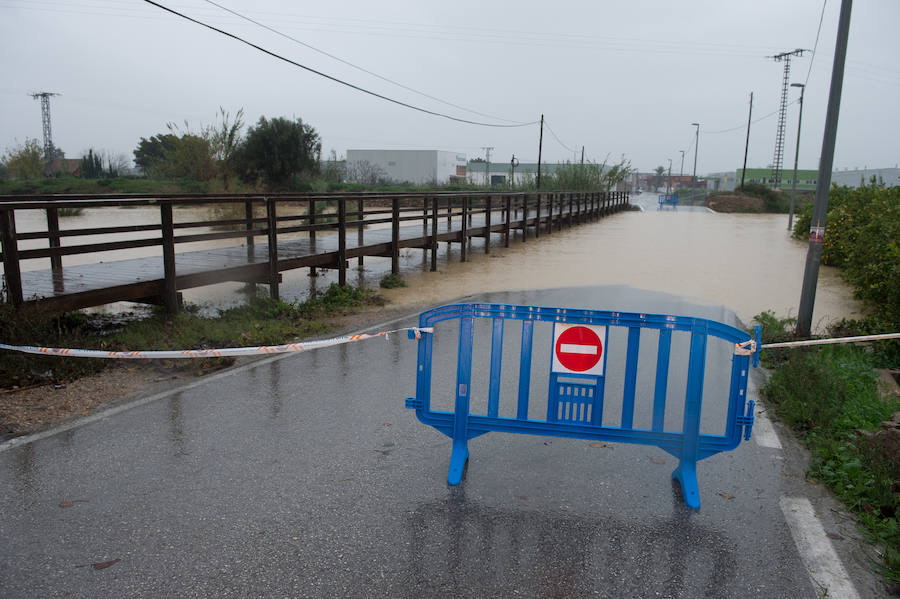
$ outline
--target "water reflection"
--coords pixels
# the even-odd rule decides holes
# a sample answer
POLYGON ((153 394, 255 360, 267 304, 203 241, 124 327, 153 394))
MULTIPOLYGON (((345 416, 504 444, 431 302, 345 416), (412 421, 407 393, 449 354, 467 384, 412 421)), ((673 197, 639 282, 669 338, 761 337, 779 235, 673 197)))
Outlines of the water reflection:
POLYGON ((723 533, 698 523, 674 491, 671 516, 646 522, 618 520, 612 517, 587 517, 532 509, 487 506, 466 499, 463 489, 456 488, 443 500, 420 505, 406 519, 409 579, 419 596, 506 596, 561 597, 594 596, 599 588, 605 597, 729 597, 737 564, 732 545, 723 533))

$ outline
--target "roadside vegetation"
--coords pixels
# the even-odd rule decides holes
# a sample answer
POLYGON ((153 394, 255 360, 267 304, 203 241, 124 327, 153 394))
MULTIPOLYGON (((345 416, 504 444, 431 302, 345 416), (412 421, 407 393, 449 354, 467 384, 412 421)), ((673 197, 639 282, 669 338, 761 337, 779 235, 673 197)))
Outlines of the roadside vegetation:
MULTIPOLYGON (((884 549, 883 565, 886 578, 900 592, 900 458, 886 441, 888 430, 880 431, 881 423, 900 411, 900 397, 881 394, 873 369, 888 369, 896 373, 900 367, 900 341, 879 341, 863 347, 843 346, 763 351, 764 364, 774 370, 763 392, 775 406, 779 417, 797 433, 811 451, 809 476, 828 485, 884 549)), ((841 321, 831 325, 826 333, 833 337, 900 332, 900 187, 887 187, 873 180, 862 188, 833 187, 830 193, 822 262, 840 268, 842 275, 867 308, 865 318, 841 321)), ((755 317, 762 328, 764 343, 792 339, 795 321, 766 312, 755 317)), ((793 236, 806 240, 811 222, 811 205, 798 216, 793 236)))
MULTIPOLYGON (((327 333, 332 326, 331 319, 370 305, 381 305, 382 299, 371 291, 333 284, 319 297, 302 302, 284 302, 261 295, 252 296, 247 304, 225 310, 214 316, 201 315, 197 307, 188 305, 175 315, 157 309, 147 318, 128 320, 81 312, 53 315, 26 307, 14 315, 7 305, 0 306, 0 337, 9 345, 34 345, 52 347, 71 347, 114 351, 131 350, 203 349, 230 346, 275 345, 327 333)), ((44 356, 5 351, 0 354, 0 389, 12 389, 50 383, 63 384, 76 378, 100 371, 112 365, 113 360, 44 356)), ((232 365, 234 358, 211 358, 199 360, 172 360, 170 366, 203 372, 232 365)))
MULTIPOLYGON (((747 183, 742 187, 729 192, 717 192, 709 197, 708 204, 710 208, 718 212, 783 213, 789 213, 791 190, 776 190, 759 183, 747 183)), ((813 192, 798 190, 795 199, 795 215, 812 206, 813 192)))
MULTIPOLYGON (((876 361, 871 350, 853 346, 839 345, 763 351, 764 365, 774 369, 762 392, 775 408, 778 418, 792 429, 809 450, 811 458, 807 475, 811 482, 825 483, 852 512, 882 550, 880 567, 889 583, 900 587, 900 469, 888 453, 885 433, 881 432, 881 423, 890 419, 892 414, 900 410, 900 397, 881 392, 874 369, 876 361)), ((794 319, 777 319, 770 311, 755 317, 763 330, 763 344, 791 339, 794 319)))

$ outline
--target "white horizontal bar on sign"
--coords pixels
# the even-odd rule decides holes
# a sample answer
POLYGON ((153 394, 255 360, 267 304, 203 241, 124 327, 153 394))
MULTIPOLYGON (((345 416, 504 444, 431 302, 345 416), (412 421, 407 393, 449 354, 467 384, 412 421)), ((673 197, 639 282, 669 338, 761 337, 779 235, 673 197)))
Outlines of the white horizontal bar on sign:
POLYGON ((591 355, 596 355, 598 352, 598 347, 594 345, 568 344, 564 343, 560 345, 560 353, 582 354, 591 355))

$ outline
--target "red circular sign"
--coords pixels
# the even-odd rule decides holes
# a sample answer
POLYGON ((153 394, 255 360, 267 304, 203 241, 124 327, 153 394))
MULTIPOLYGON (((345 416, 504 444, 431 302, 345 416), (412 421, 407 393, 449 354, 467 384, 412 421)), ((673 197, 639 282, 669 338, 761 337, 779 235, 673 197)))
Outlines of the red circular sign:
POLYGON ((555 345, 555 353, 561 365, 572 372, 583 372, 591 369, 598 363, 602 356, 603 348, 602 343, 596 332, 589 328, 581 326, 575 326, 567 329, 560 334, 555 345))

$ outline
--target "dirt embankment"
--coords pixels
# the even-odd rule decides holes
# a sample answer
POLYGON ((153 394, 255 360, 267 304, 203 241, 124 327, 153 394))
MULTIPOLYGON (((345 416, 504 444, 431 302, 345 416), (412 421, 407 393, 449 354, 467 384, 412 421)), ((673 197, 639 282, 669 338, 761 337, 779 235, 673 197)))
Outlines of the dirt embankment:
POLYGON ((767 212, 766 202, 761 198, 747 195, 735 194, 722 194, 710 196, 708 203, 708 207, 716 212, 729 213, 760 213, 767 212))

